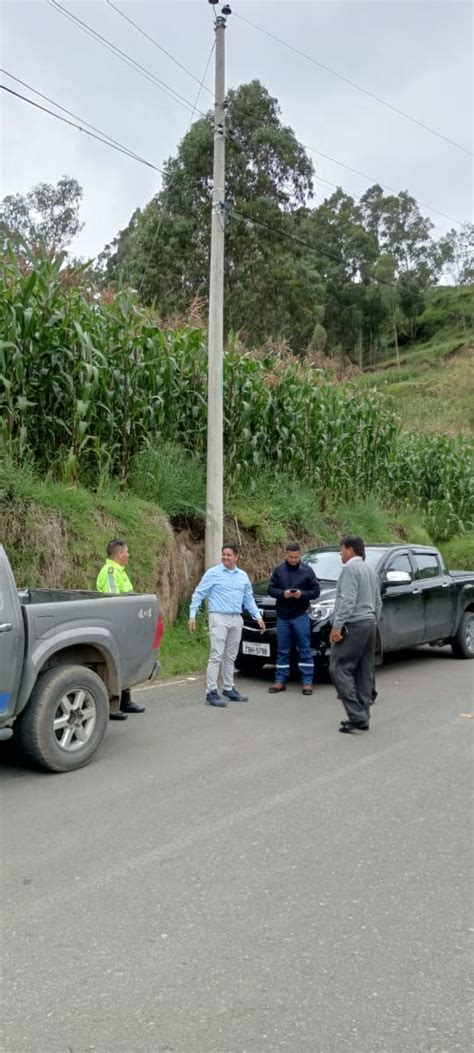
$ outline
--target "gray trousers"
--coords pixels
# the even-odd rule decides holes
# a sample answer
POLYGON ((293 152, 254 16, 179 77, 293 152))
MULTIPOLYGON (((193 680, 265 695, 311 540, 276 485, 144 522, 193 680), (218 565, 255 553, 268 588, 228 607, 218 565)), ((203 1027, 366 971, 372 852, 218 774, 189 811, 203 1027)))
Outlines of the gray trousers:
POLYGON ((216 690, 219 672, 221 669, 224 690, 231 690, 234 685, 234 665, 237 655, 242 634, 243 620, 239 614, 222 614, 210 613, 209 618, 209 625, 211 648, 209 662, 207 668, 207 691, 216 690))
POLYGON ((344 706, 349 720, 355 724, 368 723, 370 719, 370 708, 375 696, 375 666, 376 622, 371 619, 359 622, 346 624, 347 632, 342 641, 331 646, 330 674, 338 695, 344 706))

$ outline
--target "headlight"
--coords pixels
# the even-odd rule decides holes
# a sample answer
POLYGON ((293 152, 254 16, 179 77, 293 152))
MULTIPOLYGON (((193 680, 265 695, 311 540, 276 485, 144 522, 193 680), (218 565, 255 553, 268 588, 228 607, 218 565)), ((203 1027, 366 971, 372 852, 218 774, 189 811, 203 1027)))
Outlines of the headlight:
POLYGON ((334 611, 335 605, 335 600, 330 600, 326 601, 313 601, 311 604, 308 612, 311 620, 316 621, 326 620, 334 611))

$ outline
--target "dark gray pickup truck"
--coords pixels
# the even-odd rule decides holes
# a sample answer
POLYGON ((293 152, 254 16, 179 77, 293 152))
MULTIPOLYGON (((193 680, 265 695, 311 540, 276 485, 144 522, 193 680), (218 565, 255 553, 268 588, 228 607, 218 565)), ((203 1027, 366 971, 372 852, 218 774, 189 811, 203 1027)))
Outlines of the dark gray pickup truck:
MULTIPOLYGON (((378 663, 386 653, 427 644, 438 645, 449 644, 455 656, 464 659, 474 658, 474 573, 459 571, 449 573, 438 550, 430 546, 394 544, 390 545, 367 545, 366 558, 376 571, 379 579, 383 607, 378 632, 378 663)), ((310 604, 311 636, 316 676, 327 671, 330 651, 329 638, 334 608, 337 581, 342 568, 339 547, 314 549, 303 556, 303 561, 312 567, 321 585, 321 596, 310 604)), ((276 659, 276 623, 275 600, 267 595, 268 581, 253 585, 254 597, 265 621, 266 629, 262 635, 250 617, 245 614, 242 639, 236 665, 243 672, 257 672, 266 663, 274 663, 276 659)))
POLYGON ((117 711, 121 691, 155 676, 158 671, 157 653, 163 630, 157 595, 128 594, 109 596, 95 592, 31 588, 18 591, 6 553, 0 545, 0 739, 10 738, 13 729, 26 753, 40 766, 54 772, 70 771, 86 764, 97 749, 105 733, 110 712, 117 711))

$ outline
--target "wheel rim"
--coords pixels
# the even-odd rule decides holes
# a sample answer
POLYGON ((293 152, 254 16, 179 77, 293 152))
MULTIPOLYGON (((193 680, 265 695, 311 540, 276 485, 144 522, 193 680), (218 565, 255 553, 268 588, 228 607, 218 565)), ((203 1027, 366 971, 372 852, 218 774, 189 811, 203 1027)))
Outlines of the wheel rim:
POLYGON ((466 620, 465 633, 465 643, 467 648, 471 654, 474 654, 474 614, 470 614, 466 620))
POLYGON ((58 746, 66 752, 75 752, 83 748, 89 741, 93 733, 97 720, 97 707, 96 702, 91 692, 83 688, 78 688, 67 692, 61 697, 55 713, 54 722, 54 734, 58 746))

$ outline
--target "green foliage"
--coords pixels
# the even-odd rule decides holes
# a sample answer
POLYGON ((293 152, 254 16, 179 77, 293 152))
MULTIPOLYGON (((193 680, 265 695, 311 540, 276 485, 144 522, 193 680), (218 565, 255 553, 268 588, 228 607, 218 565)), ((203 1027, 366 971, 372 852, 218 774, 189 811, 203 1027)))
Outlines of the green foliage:
MULTIPOLYGON (((138 493, 163 502, 171 514, 199 512, 203 506, 202 462, 205 455, 207 426, 207 355, 201 330, 189 328, 174 331, 160 329, 152 313, 138 306, 136 298, 127 293, 101 301, 90 298, 80 284, 80 273, 62 269, 61 258, 33 261, 25 268, 11 254, 6 261, 0 283, 0 428, 4 447, 17 465, 28 454, 43 472, 50 472, 67 487, 78 483, 95 487, 107 477, 123 488, 132 480, 138 493)), ((224 382, 226 473, 228 495, 255 494, 257 474, 280 480, 269 497, 270 504, 297 479, 317 494, 321 510, 332 500, 358 502, 369 494, 386 504, 392 501, 425 507, 432 536, 445 537, 469 528, 474 516, 472 449, 468 442, 435 436, 401 434, 392 400, 365 386, 324 384, 312 366, 268 355, 250 357, 233 348, 225 355, 224 382)), ((301 508, 301 522, 311 513, 301 508)))
MULTIPOLYGON (((446 244, 441 251, 432 238, 432 223, 422 215, 416 200, 405 191, 387 195, 377 183, 357 201, 339 188, 316 207, 311 207, 313 165, 291 129, 282 125, 278 103, 257 80, 228 92, 226 147, 225 278, 225 328, 245 331, 252 343, 285 338, 298 353, 304 353, 319 325, 325 328, 328 350, 334 354, 337 348, 362 364, 373 363, 383 355, 388 344, 406 332, 413 336, 416 319, 424 305, 425 293, 454 249, 446 244), (380 258, 391 262, 380 271, 376 268, 380 258)), ((105 281, 118 288, 128 285, 138 290, 145 303, 155 303, 162 317, 184 313, 196 296, 206 301, 208 295, 212 175, 213 113, 195 122, 180 143, 176 156, 167 160, 162 189, 142 211, 135 211, 128 226, 100 257, 105 281)))
POLYGON ((206 617, 198 616, 196 630, 193 634, 190 634, 187 626, 188 620, 188 605, 181 608, 174 623, 165 627, 165 631, 160 649, 160 670, 162 679, 174 676, 190 674, 203 671, 207 663, 209 655, 209 637, 206 617))
POLYGON ((156 448, 146 448, 136 455, 132 464, 130 487, 138 496, 157 504, 171 517, 182 515, 190 515, 202 518, 205 514, 206 492, 205 474, 202 462, 188 453, 181 447, 172 445, 168 443, 156 448))
POLYGON ((395 541, 397 536, 392 524, 393 517, 373 498, 348 503, 340 504, 329 510, 334 520, 340 527, 340 535, 349 533, 362 536, 366 543, 379 543, 395 541))
POLYGON ((27 465, 20 467, 11 460, 3 449, 0 453, 0 534, 19 583, 38 586, 47 583, 70 588, 94 589, 98 571, 104 561, 106 545, 111 537, 122 536, 128 540, 132 558, 130 572, 135 588, 140 591, 154 591, 160 570, 161 562, 170 543, 170 536, 160 509, 130 494, 124 495, 113 488, 94 494, 80 487, 72 488, 64 484, 42 479, 27 465))
POLYGON ((451 570, 459 569, 469 571, 474 571, 474 531, 471 531, 442 544, 441 549, 447 567, 451 570))

